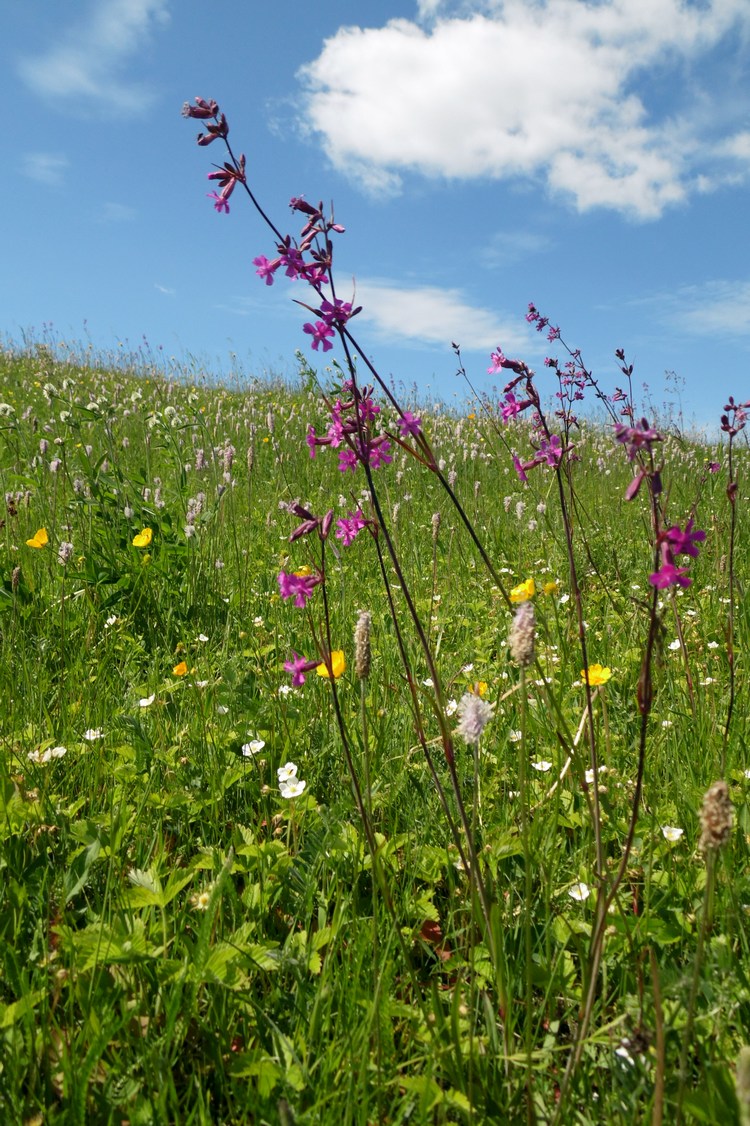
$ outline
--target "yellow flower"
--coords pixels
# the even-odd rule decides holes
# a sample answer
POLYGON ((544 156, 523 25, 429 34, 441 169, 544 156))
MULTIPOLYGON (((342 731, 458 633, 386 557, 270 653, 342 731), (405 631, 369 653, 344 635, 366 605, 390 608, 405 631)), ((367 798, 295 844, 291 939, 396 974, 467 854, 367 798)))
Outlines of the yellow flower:
MULTIPOLYGON (((344 652, 340 650, 333 650, 330 656, 333 676, 336 680, 342 675, 346 667, 344 652)), ((329 672, 325 663, 321 663, 315 668, 318 676, 329 678, 329 672)))
POLYGON ((182 661, 173 668, 173 674, 176 676, 181 677, 187 674, 188 670, 187 662, 182 661))
POLYGON ((40 549, 47 545, 49 541, 46 529, 47 528, 41 527, 36 532, 32 538, 26 541, 26 545, 32 548, 40 549))
POLYGON ((132 539, 132 545, 138 548, 143 548, 147 547, 151 544, 153 535, 151 527, 146 527, 132 539))
POLYGON ((604 667, 600 664, 596 663, 589 666, 588 669, 581 670, 581 682, 587 683, 591 686, 599 686, 607 683, 612 675, 610 667, 604 667))
POLYGON ((535 596, 536 590, 535 580, 531 577, 510 590, 510 599, 512 603, 522 603, 531 599, 535 596))
POLYGON ((478 681, 468 687, 469 694, 470 693, 484 699, 488 690, 488 683, 483 681, 478 681))
POLYGON ((312 574, 312 567, 304 565, 292 573, 297 577, 306 577, 312 574))
POLYGON ((551 581, 544 584, 543 589, 543 593, 548 596, 557 594, 559 590, 559 584, 555 581, 551 581))

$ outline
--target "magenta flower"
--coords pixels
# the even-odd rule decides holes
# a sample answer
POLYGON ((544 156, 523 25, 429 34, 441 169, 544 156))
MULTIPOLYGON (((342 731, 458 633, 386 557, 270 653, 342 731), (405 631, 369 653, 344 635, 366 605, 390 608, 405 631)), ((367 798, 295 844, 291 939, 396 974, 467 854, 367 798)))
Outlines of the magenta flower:
POLYGON ((548 442, 546 439, 542 440, 536 459, 540 465, 543 460, 549 465, 553 467, 557 467, 563 455, 563 449, 560 437, 558 435, 552 434, 548 442))
POLYGON ((310 661, 299 655, 294 650, 292 660, 284 662, 284 669, 292 674, 292 685, 297 688, 305 683, 305 674, 316 669, 320 661, 316 660, 310 661))
POLYGON ((687 574, 687 568, 678 568, 672 563, 664 563, 658 571, 649 575, 649 582, 658 589, 666 589, 673 586, 680 586, 685 588, 691 585, 692 581, 687 574))
POLYGON ((644 417, 639 424, 635 426, 617 425, 615 431, 616 440, 626 446, 628 459, 632 461, 642 449, 650 453, 653 442, 662 442, 664 437, 650 426, 644 417))
POLYGON ((341 518, 337 521, 335 534, 337 538, 341 539, 345 547, 349 546, 360 532, 366 525, 366 521, 360 509, 353 513, 349 512, 347 518, 341 518))
POLYGON ((402 438, 412 437, 416 439, 419 437, 421 430, 421 419, 414 416, 409 410, 403 412, 403 416, 399 419, 398 424, 402 438))
POLYGON ((721 467, 719 462, 710 462, 708 466, 708 471, 713 474, 718 473, 721 467))
POLYGON ((506 359, 502 351, 498 348, 495 352, 491 353, 491 357, 492 364, 487 370, 489 374, 493 375, 501 372, 506 361, 506 359))
POLYGON ((376 439, 371 443, 369 454, 369 463, 372 469, 378 469, 383 465, 392 463, 392 458, 388 452, 391 448, 391 444, 385 437, 376 439))
POLYGON ((281 571, 278 576, 278 582, 281 596, 285 599, 294 598, 294 604, 299 608, 304 608, 311 597, 315 588, 322 580, 320 575, 303 575, 281 571))
POLYGON ((337 298, 332 303, 325 299, 321 304, 320 315, 327 325, 343 325, 353 315, 352 304, 337 298))
POLYGON ((514 454, 513 457, 513 466, 521 483, 528 483, 528 479, 523 465, 518 456, 514 454))
POLYGON ((329 338, 335 335, 334 330, 322 320, 317 320, 315 324, 307 323, 303 325, 303 331, 312 336, 312 348, 317 351, 321 343, 324 351, 331 350, 333 346, 329 338))
POLYGON ((253 259, 253 265, 257 266, 256 273, 268 286, 273 284, 274 279, 273 275, 281 264, 281 258, 277 258, 269 262, 266 256, 261 255, 253 259))
POLYGON ((286 268, 285 272, 287 277, 295 279, 305 274, 306 266, 301 252, 296 247, 287 246, 281 252, 280 257, 281 261, 286 268))
POLYGON ((230 210, 228 199, 214 191, 207 194, 207 197, 214 199, 214 207, 216 211, 220 213, 223 212, 228 214, 230 210))
POLYGON ((671 527, 664 534, 674 556, 685 554, 697 559, 698 551, 696 544, 706 540, 706 532, 701 530, 693 531, 693 519, 691 518, 686 525, 684 533, 678 526, 671 527))
POLYGON ((348 447, 339 452, 339 463, 338 467, 339 471, 343 473, 349 471, 355 472, 359 460, 355 451, 348 447))
POLYGON ((523 403, 517 400, 512 390, 505 395, 505 402, 500 404, 503 422, 507 423, 530 404, 529 399, 523 403))

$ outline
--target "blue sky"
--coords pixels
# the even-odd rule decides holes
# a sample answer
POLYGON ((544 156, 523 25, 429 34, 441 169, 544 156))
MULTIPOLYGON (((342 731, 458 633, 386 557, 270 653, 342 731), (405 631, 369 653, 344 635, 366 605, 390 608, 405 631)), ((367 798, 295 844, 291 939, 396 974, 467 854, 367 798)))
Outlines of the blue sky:
POLYGON ((10 83, 1 187, 4 229, 0 292, 0 332, 14 340, 51 322, 57 335, 108 351, 142 342, 215 371, 236 355, 248 374, 293 373, 295 348, 309 349, 293 283, 265 287, 255 275, 252 258, 275 251, 270 235, 237 192, 229 216, 213 211, 206 176, 219 150, 195 146, 196 123, 180 118, 181 104, 197 95, 217 99, 229 119, 232 142, 247 155, 250 183, 277 225, 295 234, 299 224, 286 206, 292 195, 335 202, 336 219, 347 227, 335 250, 339 293, 356 285, 358 340, 384 376, 420 389, 424 398, 464 399, 450 345, 457 340, 473 382, 486 390, 489 352, 496 346, 538 368, 552 348, 523 319, 529 300, 560 327, 607 389, 618 381, 614 350, 622 346, 657 407, 681 394, 686 421, 712 425, 728 396, 750 397, 750 277, 748 185, 750 181, 750 4, 745 0, 372 0, 368 2, 196 4, 190 0, 83 0, 75 5, 14 4, 4 13, 0 62, 10 83))

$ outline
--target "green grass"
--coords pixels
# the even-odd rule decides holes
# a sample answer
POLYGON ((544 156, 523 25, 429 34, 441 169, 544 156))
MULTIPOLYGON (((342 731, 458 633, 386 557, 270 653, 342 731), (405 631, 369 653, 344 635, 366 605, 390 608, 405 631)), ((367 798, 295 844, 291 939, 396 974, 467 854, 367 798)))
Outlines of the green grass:
MULTIPOLYGON (((488 935, 426 758, 372 537, 363 533, 346 549, 332 535, 326 547, 326 591, 333 648, 344 650, 348 669, 335 685, 353 766, 364 794, 367 763, 375 860, 352 789, 329 681, 314 674, 292 692, 283 665, 293 652, 317 656, 310 629, 325 631, 319 589, 304 611, 281 599, 276 575, 318 562, 315 536, 287 542, 297 521, 282 505, 298 500, 316 514, 344 515, 358 505, 365 477, 337 472, 335 450, 310 458, 304 440, 309 422, 325 433, 327 411, 310 385, 256 384, 247 392, 59 361, 33 349, 0 357, 0 439, 1 515, 0 664, 0 1120, 5 1123, 409 1123, 551 1121, 585 999, 597 882, 585 734, 569 765, 557 731, 576 735, 585 705, 577 627, 553 476, 538 469, 524 488, 485 418, 421 412, 435 454, 456 471, 455 491, 507 586, 535 578, 539 669, 530 671, 526 707, 506 644, 511 615, 438 481, 402 451, 375 477, 409 590, 430 638, 447 701, 479 683, 496 710, 477 755, 457 740, 456 771, 476 843, 492 924, 488 935), (356 680, 352 636, 360 609, 372 613, 372 673, 356 680), (294 801, 280 795, 276 769, 292 760, 307 786, 294 801), (528 774, 528 818, 524 832, 519 778, 528 774), (241 747, 256 738, 265 746, 248 758, 241 747), (147 547, 132 545, 144 527, 153 531, 147 547), (581 882, 593 892, 582 901, 569 894, 581 882), (57 561, 62 542, 74 545, 67 564, 57 561), (47 545, 26 546, 43 527, 47 545)), ((688 590, 662 599, 643 795, 629 865, 611 910, 592 1020, 561 1116, 570 1123, 632 1122, 673 1121, 679 1097, 686 1121, 739 1123, 733 1062, 750 1037, 750 926, 748 697, 745 674, 748 634, 747 454, 737 453, 735 668, 738 689, 724 769, 735 807, 735 829, 717 858, 709 893, 698 816, 704 791, 719 778, 729 695, 727 648, 729 506, 724 453, 676 436, 664 446, 669 522, 683 525, 697 501, 696 525, 709 532, 688 590), (687 1028, 685 1092, 677 1090, 687 1028), (715 457, 724 467, 715 477, 703 469, 715 457), (685 830, 669 843, 663 826, 685 830)), ((602 847, 608 874, 618 867, 631 813, 640 723, 636 691, 648 626, 649 522, 646 496, 625 503, 629 464, 607 430, 590 424, 577 439, 575 529, 589 658, 613 670, 593 704, 600 759, 602 847)), ((396 618, 418 693, 425 738, 454 821, 457 815, 425 661, 395 588, 396 618)))

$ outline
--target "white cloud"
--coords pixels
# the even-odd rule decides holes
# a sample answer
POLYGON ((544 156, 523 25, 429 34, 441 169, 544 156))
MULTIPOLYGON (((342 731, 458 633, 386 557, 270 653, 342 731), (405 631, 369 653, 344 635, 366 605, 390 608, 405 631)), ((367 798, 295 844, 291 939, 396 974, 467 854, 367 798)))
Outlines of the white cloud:
POLYGON ((161 293, 168 296, 174 296, 176 292, 174 288, 164 286, 159 283, 154 283, 154 287, 161 293))
POLYGON ((20 167, 22 174, 36 182, 52 186, 56 186, 62 183, 69 164, 68 158, 60 154, 40 152, 24 154, 21 158, 20 167))
POLYGON ((67 34, 49 50, 21 59, 18 65, 19 76, 34 93, 58 102, 72 102, 79 107, 95 104, 119 111, 142 112, 149 104, 150 94, 142 84, 123 73, 132 56, 143 47, 154 27, 168 21, 167 0, 96 0, 90 6, 86 19, 71 27, 67 34))
POLYGON ((442 15, 444 6, 432 0, 417 0, 421 24, 398 18, 379 28, 344 27, 325 43, 319 57, 299 72, 306 89, 305 123, 321 135, 331 162, 375 193, 397 190, 403 171, 453 179, 530 177, 573 199, 579 210, 603 206, 643 219, 654 218, 698 188, 697 177, 703 173, 702 190, 716 186, 714 161, 742 161, 747 172, 744 134, 738 133, 732 143, 714 135, 717 121, 733 103, 725 83, 719 91, 701 73, 702 62, 738 28, 750 33, 750 7, 745 0, 635 0, 499 0, 463 5, 458 16, 442 15))
POLYGON ((510 353, 528 346, 528 335, 514 317, 503 318, 489 309, 473 306, 460 290, 433 286, 406 287, 378 279, 357 280, 356 303, 363 305, 363 311, 352 324, 353 335, 358 336, 358 319, 384 339, 424 345, 436 345, 449 350, 453 342, 460 345, 463 351, 480 350, 489 352, 499 346, 510 353))
POLYGON ((655 303, 662 320, 686 335, 712 337, 750 338, 750 281, 735 281, 716 279, 701 285, 683 286, 674 294, 657 296, 655 303))

